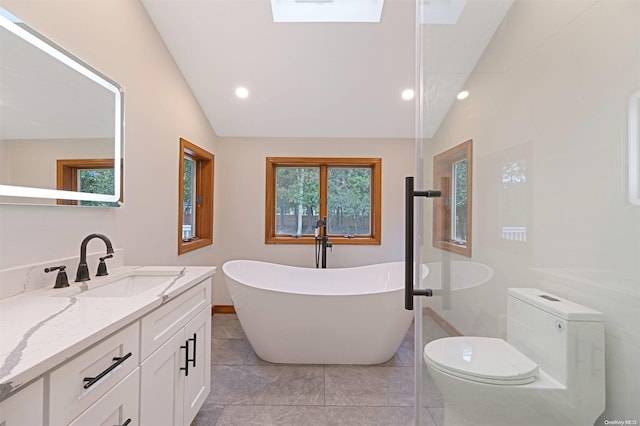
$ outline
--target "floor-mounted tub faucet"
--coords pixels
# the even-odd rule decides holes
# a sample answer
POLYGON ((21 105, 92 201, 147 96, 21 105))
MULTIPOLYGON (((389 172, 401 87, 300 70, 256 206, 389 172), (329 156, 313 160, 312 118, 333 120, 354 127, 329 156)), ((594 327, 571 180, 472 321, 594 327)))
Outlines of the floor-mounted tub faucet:
POLYGON ((326 215, 322 220, 318 220, 315 227, 316 266, 316 268, 320 268, 320 261, 319 257, 321 253, 321 267, 326 269, 326 254, 327 248, 332 248, 332 243, 328 243, 327 230, 327 220, 326 215), (320 236, 320 229, 322 229, 322 233, 320 236))
MULTIPOLYGON (((99 234, 90 234, 81 242, 80 256, 80 260, 77 271, 75 282, 81 282, 90 280, 90 278, 87 263, 87 256, 86 251, 88 242, 94 238, 99 238, 105 243, 107 256, 114 253, 111 241, 105 235, 99 234)), ((101 264, 99 268, 99 275, 107 275, 106 266, 101 264)), ((102 258, 100 263, 103 263, 102 258)))

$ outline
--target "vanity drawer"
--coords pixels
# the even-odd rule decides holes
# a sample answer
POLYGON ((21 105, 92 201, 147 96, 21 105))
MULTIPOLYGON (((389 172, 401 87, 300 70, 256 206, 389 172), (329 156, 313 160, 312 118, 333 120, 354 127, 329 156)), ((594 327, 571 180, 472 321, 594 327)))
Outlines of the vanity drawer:
POLYGON ((137 426, 139 422, 138 404, 139 400, 139 383, 140 369, 136 368, 130 375, 119 383, 111 390, 72 422, 69 426, 94 426, 101 425, 118 426, 126 424, 129 426, 137 426))
POLYGON ((139 363, 139 322, 136 322, 107 338, 60 367, 52 371, 50 375, 50 395, 49 402, 50 424, 55 425, 66 425, 104 395, 115 385, 133 371, 139 363), (91 381, 86 381, 85 378, 95 378, 91 381))
POLYGON ((208 278, 166 304, 161 306, 141 319, 141 360, 146 359, 150 355, 199 313, 204 308, 210 309, 211 303, 211 278, 208 278))

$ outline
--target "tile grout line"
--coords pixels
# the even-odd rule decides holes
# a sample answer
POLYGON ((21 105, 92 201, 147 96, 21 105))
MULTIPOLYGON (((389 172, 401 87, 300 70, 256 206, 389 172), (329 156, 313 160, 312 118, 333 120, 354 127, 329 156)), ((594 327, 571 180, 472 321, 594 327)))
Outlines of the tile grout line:
MULTIPOLYGON (((274 407, 315 407, 324 411, 344 408, 361 409, 402 409, 412 407, 405 405, 399 405, 397 402, 390 406, 388 398, 383 405, 370 404, 362 405, 348 405, 350 404, 341 405, 335 404, 329 405, 327 399, 327 389, 328 369, 331 365, 321 364, 322 369, 323 405, 307 404, 300 404, 302 405, 293 404, 289 401, 282 401, 288 403, 282 404, 263 404, 241 405, 245 407, 261 407, 265 408, 274 407)), ((215 425, 221 425, 221 419, 229 420, 229 416, 231 416, 238 410, 228 407, 235 404, 217 404, 213 403, 221 408, 215 422, 215 425)), ((388 367, 398 368, 401 367, 414 369, 410 366, 406 365, 396 353, 392 359, 396 358, 396 362, 391 365, 383 365, 385 364, 373 366, 360 366, 364 368, 371 368, 371 371, 382 371, 378 369, 388 367)), ((240 367, 245 368, 258 367, 262 365, 256 357, 255 364, 250 364, 252 357, 253 351, 250 346, 243 358, 235 358, 242 361, 240 367)), ((229 333, 223 333, 224 337, 217 337, 218 340, 227 342, 240 338, 236 336, 235 328, 229 333)), ((436 416, 427 406, 426 408, 429 416, 435 425, 438 425, 435 418, 436 416)), ((226 329, 227 325, 224 320, 219 322, 217 328, 226 329)), ((223 366, 231 367, 236 364, 225 364, 223 366)), ((250 345, 246 336, 241 337, 250 345)), ((205 424, 196 422, 193 426, 205 424)), ((283 364, 282 367, 288 367, 289 365, 283 364)), ((212 335, 212 343, 215 340, 212 335)), ((333 402, 341 402, 339 399, 333 402)), ((415 364, 415 356, 414 361, 411 365, 415 364)))
POLYGON ((326 367, 327 366, 323 365, 323 406, 327 407, 326 388, 326 367))

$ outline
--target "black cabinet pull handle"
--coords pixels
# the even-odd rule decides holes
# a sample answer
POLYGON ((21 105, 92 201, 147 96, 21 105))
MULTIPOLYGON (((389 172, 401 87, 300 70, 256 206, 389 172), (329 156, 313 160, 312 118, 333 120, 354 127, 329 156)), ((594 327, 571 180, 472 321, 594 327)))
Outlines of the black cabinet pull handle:
POLYGON ((185 366, 180 368, 181 371, 185 371, 185 376, 189 376, 189 362, 191 362, 193 367, 196 367, 196 357, 197 339, 197 335, 198 334, 194 333, 192 338, 188 338, 185 342, 185 345, 181 345, 180 348, 185 350, 185 366), (193 358, 189 358, 189 343, 191 340, 193 343, 193 358))
POLYGON ((84 389, 87 389, 93 385, 120 365, 127 359, 132 356, 131 351, 125 355, 121 357, 114 357, 113 359, 114 363, 98 375, 94 377, 85 377, 82 381, 86 382, 83 386, 84 389))
POLYGON ((185 345, 180 346, 181 349, 185 349, 185 363, 184 367, 180 367, 180 371, 185 371, 185 376, 189 376, 189 351, 188 340, 187 342, 186 340, 185 345))
MULTIPOLYGON (((131 422, 132 421, 130 417, 129 419, 128 419, 121 425, 119 426, 128 426, 131 422)), ((118 426, 117 424, 116 426, 118 426)))
MULTIPOLYGON (((196 357, 197 339, 197 335, 195 332, 193 335, 193 338, 189 338, 188 341, 193 341, 193 357, 194 358, 187 360, 192 362, 192 366, 195 367, 196 367, 196 357)), ((187 346, 188 344, 188 342, 187 341, 187 346)))

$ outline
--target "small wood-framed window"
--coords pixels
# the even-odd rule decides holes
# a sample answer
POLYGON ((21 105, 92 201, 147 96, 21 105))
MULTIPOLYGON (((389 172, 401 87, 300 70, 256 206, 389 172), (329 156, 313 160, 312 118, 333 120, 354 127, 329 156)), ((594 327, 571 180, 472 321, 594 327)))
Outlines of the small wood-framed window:
POLYGON ((178 217, 178 255, 212 244, 213 239, 213 195, 214 173, 214 155, 181 137, 180 142, 178 217))
MULTIPOLYGON (((56 163, 56 189, 78 192, 108 194, 114 194, 114 161, 111 157, 104 159, 58 159, 56 163)), ((118 207, 119 203, 115 202, 89 201, 82 201, 62 199, 58 199, 56 204, 63 205, 74 205, 108 207, 118 207)), ((123 178, 120 181, 120 203, 122 203, 123 199, 123 178)), ((120 163, 122 177, 122 160, 120 163)))
POLYGON ((266 165, 265 244, 313 244, 317 221, 327 218, 327 234, 333 244, 381 244, 381 158, 313 158, 267 157, 266 165))
POLYGON ((441 190, 442 194, 441 198, 433 198, 433 246, 442 249, 450 251, 464 256, 471 257, 472 237, 472 171, 473 167, 472 150, 472 139, 434 156, 433 162, 434 178, 434 187, 441 190))

